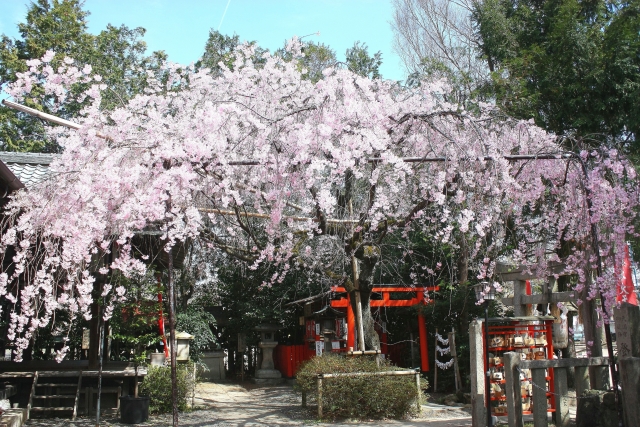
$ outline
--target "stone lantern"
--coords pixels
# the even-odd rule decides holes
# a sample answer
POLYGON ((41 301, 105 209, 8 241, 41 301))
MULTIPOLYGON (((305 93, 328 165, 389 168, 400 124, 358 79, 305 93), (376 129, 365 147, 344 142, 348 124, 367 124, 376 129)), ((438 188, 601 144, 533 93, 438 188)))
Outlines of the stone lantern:
MULTIPOLYGON (((190 341, 194 339, 194 336, 189 334, 185 332, 176 332, 176 340, 177 356, 176 361, 189 361, 190 341)), ((168 346, 172 342, 168 336, 168 346)))
POLYGON ((326 305, 325 307, 311 315, 311 318, 316 321, 316 325, 320 325, 320 336, 324 342, 324 352, 332 352, 332 341, 338 339, 341 334, 337 326, 337 320, 345 318, 345 314, 342 312, 333 308, 329 305, 326 305))
POLYGON ((258 384, 268 384, 270 385, 282 383, 282 376, 280 372, 274 368, 273 351, 278 343, 275 339, 275 332, 281 328, 277 325, 269 324, 261 324, 256 327, 255 330, 260 333, 260 341, 258 345, 262 351, 262 360, 260 368, 256 370, 255 375, 254 382, 258 384))

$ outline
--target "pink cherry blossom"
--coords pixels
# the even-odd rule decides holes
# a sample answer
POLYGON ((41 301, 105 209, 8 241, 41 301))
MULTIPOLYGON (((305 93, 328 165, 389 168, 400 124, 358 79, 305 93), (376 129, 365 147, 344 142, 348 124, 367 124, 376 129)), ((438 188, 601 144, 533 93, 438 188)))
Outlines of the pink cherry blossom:
MULTIPOLYGON (((462 241, 467 242, 468 264, 480 280, 493 280, 497 261, 533 266, 543 275, 561 242, 571 242, 573 249, 564 262, 579 275, 579 286, 584 287, 595 265, 590 249, 592 223, 597 226, 604 274, 590 289, 590 297, 605 296, 609 310, 615 300, 617 278, 613 266, 622 264, 627 234, 632 234, 638 199, 634 167, 617 152, 596 151, 568 157, 557 140, 530 122, 505 118, 489 104, 472 113, 445 101, 446 81, 426 82, 418 89, 406 89, 391 81, 365 79, 341 68, 328 70, 316 85, 305 79, 294 63, 268 53, 259 67, 249 60, 254 48, 246 44, 237 51, 233 70, 224 68, 216 79, 206 71, 168 64, 156 74, 149 73, 147 90, 113 111, 100 110, 101 94, 106 88, 89 68, 66 61, 57 71, 50 68, 51 52, 10 85, 6 92, 18 101, 41 84, 57 109, 67 104, 75 82, 85 83, 87 89, 81 96, 80 131, 51 126, 46 131, 64 150, 51 165, 51 178, 28 191, 17 191, 9 204, 0 242, 1 255, 12 254, 13 270, 0 273, 0 295, 12 308, 8 335, 19 351, 26 348, 36 329, 51 323, 55 310, 68 310, 72 315, 89 318, 96 273, 106 275, 116 270, 127 276, 144 273, 149 255, 135 252, 131 240, 142 231, 157 233, 167 249, 180 242, 202 240, 201 248, 241 259, 253 270, 268 262, 278 268, 263 286, 281 282, 294 268, 320 272, 332 269, 347 277, 345 241, 357 235, 361 242, 394 237, 409 260, 414 285, 450 270, 417 255, 408 236, 417 232, 458 252, 462 241), (538 159, 512 159, 513 153, 542 156, 538 159), (353 195, 348 206, 340 203, 348 188, 353 195), (410 160, 418 158, 440 159, 426 162, 410 160), (588 165, 585 180, 581 161, 588 165)), ((112 303, 124 295, 124 288, 110 284, 103 288, 104 297, 112 303)), ((287 44, 293 56, 301 54, 299 41, 294 39, 287 44)), ((107 305, 105 317, 114 309, 107 305)))

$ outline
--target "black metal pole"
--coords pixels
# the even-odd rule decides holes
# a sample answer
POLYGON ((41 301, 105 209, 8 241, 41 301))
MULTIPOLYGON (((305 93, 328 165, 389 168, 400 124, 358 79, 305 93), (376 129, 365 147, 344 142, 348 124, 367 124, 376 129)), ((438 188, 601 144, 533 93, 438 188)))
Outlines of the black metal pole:
POLYGON ((100 426, 101 399, 102 383, 103 359, 104 335, 104 328, 105 326, 102 312, 99 305, 98 309, 99 319, 99 337, 100 341, 99 346, 99 359, 98 388, 97 404, 96 413, 96 427, 100 426))
POLYGON ((173 272, 173 257, 172 248, 167 249, 168 261, 168 270, 169 310, 170 336, 170 351, 171 361, 170 359, 171 375, 172 403, 173 423, 173 427, 178 427, 178 401, 177 374, 177 345, 175 323, 176 325, 175 300, 175 290, 173 272))
POLYGON ((486 400, 487 422, 487 427, 492 427, 491 400, 491 387, 490 380, 489 357, 489 348, 490 340, 489 336, 488 317, 488 311, 489 301, 485 299, 484 303, 485 313, 484 334, 485 332, 485 390, 486 400))

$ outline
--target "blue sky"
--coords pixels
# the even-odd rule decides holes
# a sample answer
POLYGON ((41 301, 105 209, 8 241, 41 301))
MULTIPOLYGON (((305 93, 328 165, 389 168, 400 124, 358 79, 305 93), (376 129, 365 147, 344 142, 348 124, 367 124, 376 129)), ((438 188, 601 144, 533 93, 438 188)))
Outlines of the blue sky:
MULTIPOLYGON (((406 78, 399 58, 393 51, 393 34, 390 24, 394 7, 389 0, 86 0, 85 9, 90 11, 89 31, 96 34, 110 24, 118 26, 122 24, 132 27, 143 26, 147 31, 145 39, 150 50, 166 50, 171 61, 187 64, 196 60, 202 54, 209 30, 219 28, 223 34, 238 34, 242 40, 255 40, 263 47, 274 50, 282 46, 285 40, 295 35, 300 36, 320 32, 320 36, 313 35, 307 38, 328 45, 337 52, 339 60, 344 58, 344 52, 358 40, 367 43, 370 54, 381 50, 383 58, 381 72, 384 78, 399 80, 406 78)), ((30 0, 0 0, 0 32, 12 37, 18 36, 16 24, 24 20, 30 0)))

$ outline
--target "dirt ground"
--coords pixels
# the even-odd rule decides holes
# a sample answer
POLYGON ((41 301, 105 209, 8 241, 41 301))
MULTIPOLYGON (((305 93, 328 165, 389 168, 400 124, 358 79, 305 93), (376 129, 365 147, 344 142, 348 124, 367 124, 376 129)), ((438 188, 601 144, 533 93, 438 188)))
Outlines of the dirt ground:
MULTIPOLYGON (((387 425, 394 427, 414 427, 426 425, 436 427, 466 427, 471 425, 470 413, 460 408, 446 407, 425 401, 421 417, 405 420, 390 420, 363 422, 345 420, 337 422, 318 422, 316 415, 316 407, 302 408, 301 403, 301 396, 295 393, 291 385, 271 387, 258 387, 250 383, 210 383, 206 382, 198 385, 193 403, 194 410, 180 414, 179 425, 203 427, 306 426, 331 426, 336 427, 360 425, 370 426, 387 425)), ((95 426, 95 418, 82 417, 73 422, 66 418, 29 420, 25 425, 32 427, 65 427, 69 426, 82 427, 95 426)), ((156 415, 140 426, 170 426, 172 421, 170 415, 156 415)), ((118 427, 126 425, 120 423, 116 416, 103 416, 100 425, 118 427)))

